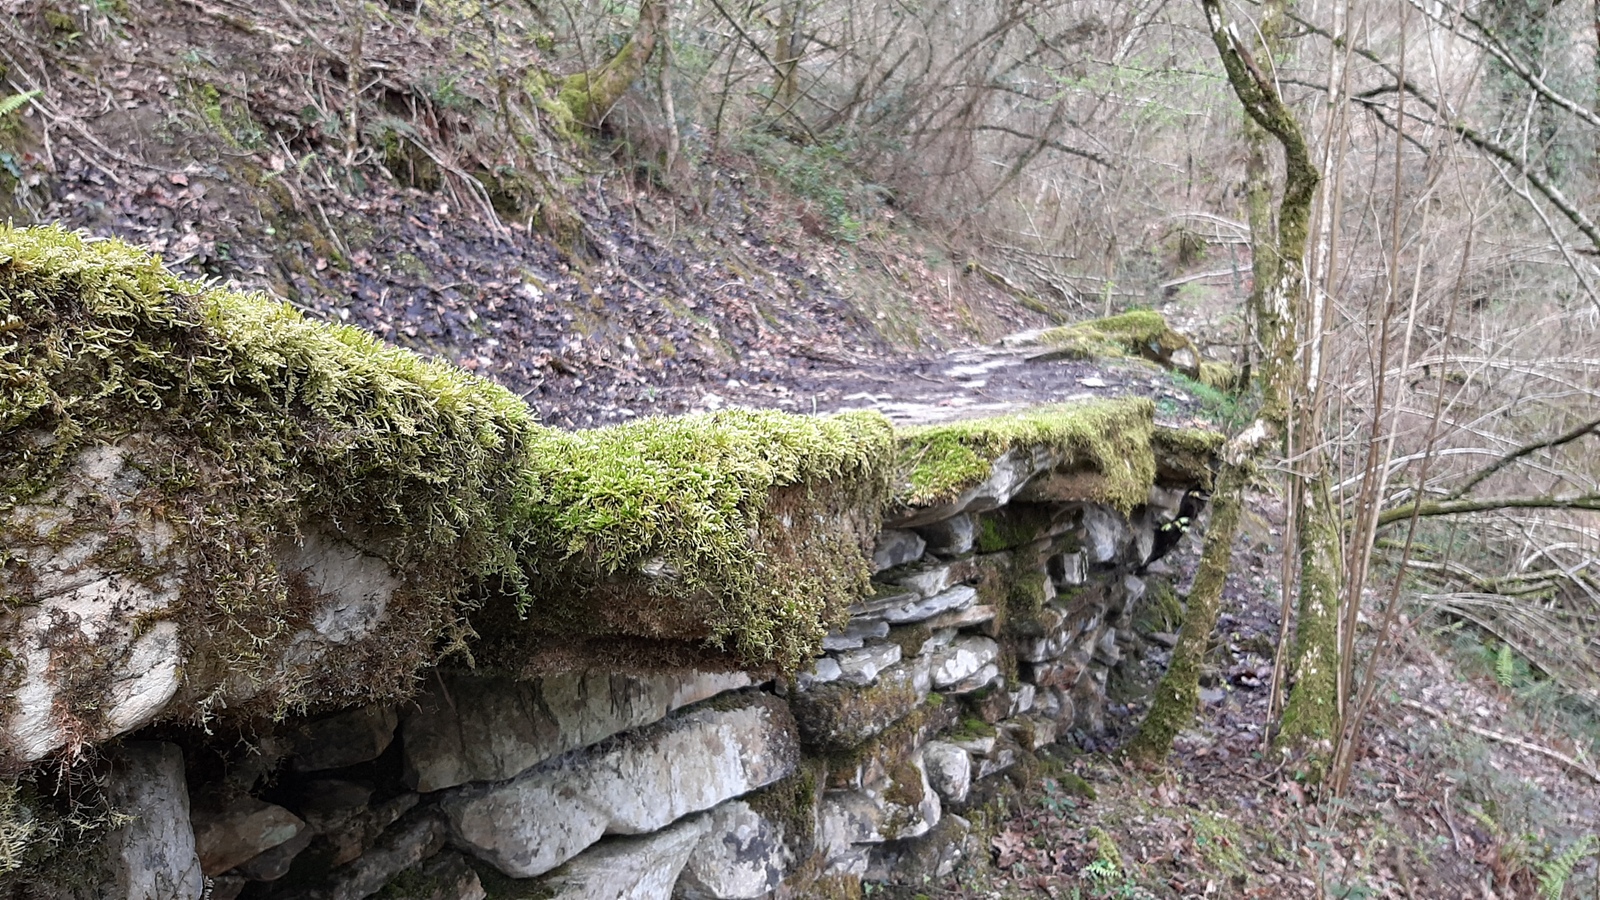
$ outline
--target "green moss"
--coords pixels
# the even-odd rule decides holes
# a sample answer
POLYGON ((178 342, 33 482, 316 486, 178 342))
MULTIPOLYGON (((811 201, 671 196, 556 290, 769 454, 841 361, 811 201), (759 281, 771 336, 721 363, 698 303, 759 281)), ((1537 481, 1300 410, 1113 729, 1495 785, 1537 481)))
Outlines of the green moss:
POLYGON ((1238 387, 1239 372, 1230 363, 1210 361, 1201 361, 1196 381, 1218 391, 1229 391, 1238 387))
POLYGON ((708 641, 753 664, 795 665, 816 652, 826 628, 837 624, 847 604, 867 591, 869 570, 863 546, 877 528, 876 514, 886 490, 891 429, 876 412, 812 419, 769 411, 739 411, 671 419, 650 419, 614 428, 574 433, 543 431, 532 442, 521 552, 533 579, 550 586, 528 612, 563 628, 614 627, 640 620, 633 613, 609 623, 584 622, 605 584, 669 600, 694 621, 675 624, 670 609, 649 626, 667 634, 680 626, 701 629, 708 641), (838 488, 831 500, 824 495, 829 483, 838 488))
POLYGON ((954 741, 967 741, 996 736, 997 732, 995 727, 982 719, 975 716, 965 718, 949 733, 948 738, 954 741))
MULTIPOLYGON (((309 322, 285 303, 177 279, 154 258, 117 241, 93 241, 57 228, 0 230, 0 518, 67 480, 82 452, 116 446, 146 482, 135 499, 139 513, 174 527, 185 551, 181 614, 194 625, 186 672, 192 685, 229 678, 269 683, 277 661, 267 653, 304 622, 310 600, 305 587, 278 571, 277 556, 307 522, 326 523, 378 553, 405 583, 390 605, 394 642, 369 658, 350 654, 363 676, 333 685, 283 684, 273 702, 305 703, 314 687, 330 695, 394 693, 431 654, 438 635, 458 619, 455 604, 465 581, 498 574, 515 582, 520 569, 512 547, 515 511, 525 490, 525 441, 535 425, 521 400, 496 385, 390 347, 355 329, 309 322)), ((108 515, 80 504, 70 510, 60 538, 108 527, 108 515)), ((34 603, 25 572, 0 572, 6 603, 34 603)))
POLYGON ((1174 633, 1181 626, 1183 618, 1183 601, 1169 581, 1164 579, 1152 578, 1147 580, 1148 589, 1135 614, 1134 628, 1137 633, 1145 635, 1160 632, 1174 633))
MULTIPOLYGON (((1136 310, 1113 316, 1051 329, 1039 336, 1040 343, 1056 348, 1064 357, 1080 359, 1135 357, 1151 360, 1167 368, 1175 368, 1173 355, 1188 349, 1198 362, 1199 358, 1188 338, 1170 328, 1160 314, 1146 310, 1136 310)), ((1198 368, 1190 368, 1186 374, 1199 375, 1198 368)))
POLYGON ((1050 594, 1048 576, 1044 571, 1031 570, 1018 573, 1013 576, 1012 586, 1007 598, 1007 620, 1014 628, 1033 621, 1041 613, 1050 594))
POLYGON ((1048 535, 1060 514, 1059 508, 1051 505, 1013 502, 994 511, 981 514, 976 520, 975 549, 980 553, 991 553, 1023 546, 1048 535))
POLYGON ((1097 792, 1093 785, 1081 776, 1073 772, 1063 771, 1055 776, 1058 784, 1071 795, 1092 801, 1097 799, 1097 792))
POLYGON ((792 775, 747 796, 745 800, 753 811, 782 828, 784 844, 798 859, 802 859, 814 852, 817 823, 817 810, 828 773, 827 762, 816 758, 806 758, 792 775))
POLYGON ((1106 476, 1094 496, 1081 499, 1104 502, 1126 511, 1144 501, 1156 470, 1151 447, 1154 407, 1149 400, 1138 398, 1063 406, 1050 406, 1011 415, 904 429, 899 435, 895 502, 904 506, 924 506, 948 500, 987 477, 993 462, 1009 450, 1046 449, 1063 457, 1062 468, 1088 467, 1106 476))
POLYGON ((1212 469, 1218 451, 1226 441, 1226 436, 1219 432, 1192 428, 1170 428, 1158 426, 1153 429, 1151 444, 1156 462, 1157 475, 1162 481, 1210 488, 1212 481, 1212 469))

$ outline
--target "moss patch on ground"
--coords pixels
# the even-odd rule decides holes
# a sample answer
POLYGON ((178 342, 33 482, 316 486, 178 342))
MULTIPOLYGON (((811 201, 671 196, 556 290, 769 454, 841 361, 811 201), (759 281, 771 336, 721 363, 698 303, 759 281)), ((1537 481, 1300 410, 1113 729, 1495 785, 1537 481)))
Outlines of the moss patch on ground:
POLYGON ((904 429, 898 437, 895 503, 904 506, 926 506, 950 500, 965 489, 976 485, 989 475, 992 462, 1011 450, 1044 449, 1062 457, 1061 468, 1089 468, 1106 476, 1093 497, 1081 498, 1106 503, 1126 512, 1145 500, 1155 476, 1155 461, 1151 451, 1154 405, 1144 397, 1064 406, 1049 406, 1009 415, 904 429))
POLYGON ((1125 357, 1129 356, 1147 359, 1168 368, 1179 368, 1192 377, 1199 376, 1200 357, 1187 337, 1171 329, 1160 314, 1147 310, 1136 310, 1121 314, 1051 329, 1040 335, 1040 343, 1057 349, 1071 358, 1087 359, 1125 357), (1177 362, 1175 355, 1188 350, 1193 360, 1177 362))

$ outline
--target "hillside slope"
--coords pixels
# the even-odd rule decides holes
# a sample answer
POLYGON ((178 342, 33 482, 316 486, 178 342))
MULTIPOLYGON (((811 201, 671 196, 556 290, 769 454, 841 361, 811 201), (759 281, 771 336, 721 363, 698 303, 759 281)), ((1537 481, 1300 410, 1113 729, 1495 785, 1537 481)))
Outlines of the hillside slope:
MULTIPOLYGON (((55 222, 120 237, 161 254, 175 269, 281 295, 316 317, 352 324, 498 380, 525 397, 552 425, 591 426, 645 412, 685 412, 718 386, 753 387, 780 406, 807 372, 989 339, 1048 320, 950 259, 955 249, 916 231, 890 209, 845 231, 818 217, 817 197, 793 192, 795 169, 780 178, 741 151, 705 154, 666 187, 617 131, 564 126, 556 115, 540 37, 507 11, 350 7, 320 0, 288 4, 118 2, 85 6, 30 0, 4 22, 6 92, 28 97, 0 134, 9 196, 0 199, 16 223, 55 222), (480 45, 462 23, 473 15, 492 18, 495 44, 480 45)), ((817 168, 803 153, 775 138, 774 150, 817 168)), ((848 181, 843 170, 818 169, 806 175, 848 181)))

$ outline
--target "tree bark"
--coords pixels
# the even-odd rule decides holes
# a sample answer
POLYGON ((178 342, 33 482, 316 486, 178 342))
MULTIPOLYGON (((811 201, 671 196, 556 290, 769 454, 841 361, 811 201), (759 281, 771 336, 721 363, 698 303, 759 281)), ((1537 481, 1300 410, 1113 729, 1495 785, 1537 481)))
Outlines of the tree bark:
POLYGON ((638 20, 632 36, 613 57, 596 67, 567 77, 561 83, 558 98, 576 121, 597 126, 621 98, 633 82, 643 74, 644 68, 658 41, 665 38, 671 0, 642 0, 638 20))
MULTIPOLYGON (((1305 305, 1305 259, 1312 203, 1319 178, 1298 121, 1280 97, 1275 81, 1268 77, 1225 20, 1219 0, 1201 0, 1209 27, 1230 83, 1250 119, 1282 147, 1285 163, 1285 184, 1274 227, 1252 236, 1254 252, 1270 260, 1271 275, 1255 285, 1252 294, 1261 359, 1256 375, 1264 402, 1256 420, 1225 448, 1224 461, 1213 496, 1213 520, 1207 533, 1201 564, 1171 665, 1157 689, 1150 713, 1128 752, 1136 759, 1153 762, 1170 752, 1173 737, 1192 720, 1196 705, 1201 660, 1216 623, 1246 479, 1256 460, 1270 448, 1281 450, 1286 434, 1295 377, 1299 310, 1305 305)), ((1264 22, 1283 22, 1283 0, 1267 0, 1264 22)), ((1336 621, 1336 606, 1323 611, 1329 621, 1336 621)), ((1336 655, 1336 640, 1319 651, 1336 655)))

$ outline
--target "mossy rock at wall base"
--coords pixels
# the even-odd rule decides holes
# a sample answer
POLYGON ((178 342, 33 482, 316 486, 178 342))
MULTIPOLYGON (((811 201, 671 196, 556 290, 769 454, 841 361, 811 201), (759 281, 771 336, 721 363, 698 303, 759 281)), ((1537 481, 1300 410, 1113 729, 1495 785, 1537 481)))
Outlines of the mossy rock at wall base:
POLYGON ((808 746, 829 750, 849 750, 880 733, 921 706, 930 694, 929 673, 925 659, 920 665, 909 659, 880 672, 876 682, 864 687, 838 682, 819 685, 791 696, 790 705, 797 721, 802 742, 808 746))

